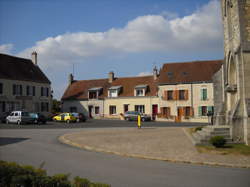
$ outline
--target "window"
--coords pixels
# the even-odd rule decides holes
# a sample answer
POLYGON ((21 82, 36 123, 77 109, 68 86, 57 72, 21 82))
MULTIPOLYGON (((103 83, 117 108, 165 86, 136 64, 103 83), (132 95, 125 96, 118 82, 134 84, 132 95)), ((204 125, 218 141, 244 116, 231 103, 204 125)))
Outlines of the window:
POLYGON ((185 90, 179 90, 179 100, 185 100, 185 90))
POLYGON ((31 95, 31 87, 30 86, 26 86, 26 95, 29 96, 31 95))
POLYGON ((41 96, 44 96, 48 97, 49 95, 49 88, 45 87, 41 87, 41 96))
POLYGON ((171 90, 167 91, 167 100, 173 100, 173 92, 174 91, 171 90))
POLYGON ((22 85, 19 85, 13 84, 13 90, 12 91, 13 95, 22 95, 22 85))
POLYGON ((128 106, 128 104, 124 104, 124 113, 128 111, 129 104, 128 106))
POLYGON ((36 94, 36 87, 34 85, 32 88, 32 95, 35 96, 36 94))
POLYGON ((96 99, 97 97, 97 92, 95 91, 90 91, 89 94, 89 99, 96 99))
POLYGON ((207 108, 209 107, 205 106, 199 106, 199 116, 207 116, 207 108))
POLYGON ((76 112, 77 112, 77 107, 73 106, 75 107, 70 107, 70 112, 73 112, 71 113, 76 112))
POLYGON ((0 83, 0 95, 3 94, 3 83, 0 83))
POLYGON ((145 113, 145 106, 143 105, 135 105, 135 111, 142 113, 145 113))
POLYGON ((143 89, 137 89, 136 92, 136 96, 144 96, 144 92, 143 89))
POLYGON ((161 113, 163 116, 164 117, 170 117, 170 107, 161 107, 161 113))
POLYGON ((204 100, 202 101, 207 100, 207 88, 202 88, 201 91, 201 100, 204 100))
POLYGON ((109 112, 112 116, 112 114, 116 114, 116 106, 111 105, 110 107, 109 105, 109 112))
POLYGON ((41 105, 41 112, 48 112, 49 110, 49 104, 46 102, 42 102, 41 105))
POLYGON ((187 116, 192 116, 191 109, 191 107, 185 107, 184 110, 184 115, 187 116))
POLYGON ((118 96, 117 91, 118 90, 109 90, 109 97, 117 97, 118 96))
POLYGON ((99 106, 96 106, 95 109, 95 114, 99 114, 100 110, 99 112, 99 106))

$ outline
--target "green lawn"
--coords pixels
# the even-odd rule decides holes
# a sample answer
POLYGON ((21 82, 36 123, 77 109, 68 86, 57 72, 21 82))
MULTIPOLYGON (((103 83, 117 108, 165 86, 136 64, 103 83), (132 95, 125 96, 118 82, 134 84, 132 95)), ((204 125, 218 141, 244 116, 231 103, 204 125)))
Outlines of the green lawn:
POLYGON ((248 146, 244 144, 228 144, 221 148, 217 148, 211 145, 202 145, 196 146, 197 150, 201 153, 209 153, 222 154, 226 155, 228 154, 241 155, 250 156, 250 146, 248 146))

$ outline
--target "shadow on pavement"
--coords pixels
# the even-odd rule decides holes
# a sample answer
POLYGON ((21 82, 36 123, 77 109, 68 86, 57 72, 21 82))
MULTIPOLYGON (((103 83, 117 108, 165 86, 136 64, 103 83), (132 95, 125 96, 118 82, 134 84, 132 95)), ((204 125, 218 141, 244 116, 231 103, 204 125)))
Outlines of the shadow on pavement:
POLYGON ((4 146, 5 145, 17 143, 23 141, 30 139, 28 138, 19 138, 5 137, 0 137, 0 146, 4 146))

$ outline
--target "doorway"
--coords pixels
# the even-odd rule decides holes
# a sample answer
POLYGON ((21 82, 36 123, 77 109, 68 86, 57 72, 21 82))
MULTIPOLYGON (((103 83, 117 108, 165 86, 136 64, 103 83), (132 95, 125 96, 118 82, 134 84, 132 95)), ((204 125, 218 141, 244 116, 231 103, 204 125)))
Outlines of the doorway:
POLYGON ((89 107, 88 105, 89 118, 93 118, 92 114, 93 108, 93 106, 91 104, 89 107))
POLYGON ((158 113, 158 105, 157 104, 153 104, 152 107, 152 119, 155 120, 156 116, 158 113))
POLYGON ((177 110, 177 116, 175 122, 181 122, 182 117, 183 113, 182 107, 178 107, 177 110))

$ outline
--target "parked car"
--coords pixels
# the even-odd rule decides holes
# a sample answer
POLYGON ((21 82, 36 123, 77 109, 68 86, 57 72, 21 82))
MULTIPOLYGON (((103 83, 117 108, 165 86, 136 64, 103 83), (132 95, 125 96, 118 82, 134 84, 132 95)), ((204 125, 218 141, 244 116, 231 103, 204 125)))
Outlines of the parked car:
POLYGON ((6 118, 6 124, 13 123, 15 123, 19 125, 25 123, 32 123, 33 119, 32 118, 29 114, 29 112, 19 111, 12 111, 6 118))
POLYGON ((144 121, 149 121, 151 120, 151 116, 149 115, 144 114, 136 111, 127 111, 126 113, 125 111, 124 118, 125 120, 129 121, 133 121, 138 120, 138 115, 142 116, 141 117, 141 120, 144 121))
POLYGON ((73 113, 62 113, 53 117, 53 121, 60 121, 69 123, 72 122, 76 122, 77 120, 77 118, 76 117, 71 114, 73 113))
POLYGON ((80 113, 75 113, 75 112, 71 114, 75 117, 76 117, 77 121, 75 122, 85 122, 86 120, 86 118, 84 114, 80 113))
POLYGON ((30 113, 30 117, 31 116, 33 120, 31 121, 35 124, 46 124, 46 120, 47 121, 45 116, 39 113, 30 113))
POLYGON ((4 112, 0 114, 0 122, 2 123, 6 123, 6 118, 9 114, 10 116, 10 112, 4 112))

